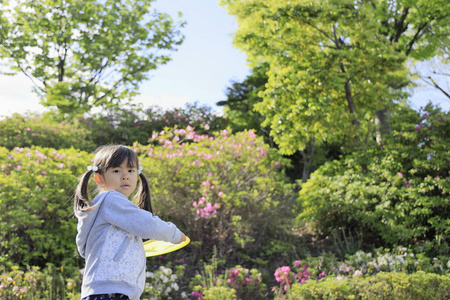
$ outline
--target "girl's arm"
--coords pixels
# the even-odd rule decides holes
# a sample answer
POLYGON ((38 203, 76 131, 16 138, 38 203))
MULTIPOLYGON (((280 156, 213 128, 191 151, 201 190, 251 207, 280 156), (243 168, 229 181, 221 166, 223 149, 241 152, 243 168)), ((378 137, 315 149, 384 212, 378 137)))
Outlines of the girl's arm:
POLYGON ((104 212, 105 220, 110 223, 128 232, 144 239, 159 240, 174 243, 181 243, 186 239, 185 235, 172 223, 163 221, 158 217, 149 212, 138 207, 119 192, 110 191, 103 201, 101 208, 104 212))

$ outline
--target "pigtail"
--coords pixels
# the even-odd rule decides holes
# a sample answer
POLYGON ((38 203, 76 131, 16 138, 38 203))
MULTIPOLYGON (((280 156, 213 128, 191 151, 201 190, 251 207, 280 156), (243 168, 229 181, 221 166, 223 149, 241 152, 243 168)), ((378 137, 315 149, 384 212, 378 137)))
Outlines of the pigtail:
POLYGON ((142 209, 146 210, 152 213, 153 213, 151 202, 150 191, 149 185, 147 180, 143 173, 142 172, 139 176, 141 180, 141 183, 138 191, 135 197, 138 203, 138 206, 142 209))
POLYGON ((88 188, 90 176, 95 172, 92 170, 88 171, 82 175, 81 179, 76 189, 76 190, 74 198, 74 209, 75 211, 79 211, 88 210, 91 206, 88 195, 88 188))

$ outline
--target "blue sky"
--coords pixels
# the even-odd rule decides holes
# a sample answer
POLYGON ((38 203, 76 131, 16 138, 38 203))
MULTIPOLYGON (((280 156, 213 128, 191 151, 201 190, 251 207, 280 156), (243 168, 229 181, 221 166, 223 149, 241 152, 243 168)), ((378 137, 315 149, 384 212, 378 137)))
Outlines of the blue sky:
MULTIPOLYGON (((232 80, 241 81, 251 72, 246 64, 246 55, 232 45, 232 34, 238 28, 233 16, 228 15, 224 7, 218 5, 219 1, 211 0, 156 0, 152 6, 161 12, 165 12, 178 20, 178 12, 182 12, 182 20, 188 22, 182 31, 186 38, 177 51, 171 54, 172 60, 151 73, 151 80, 142 83, 140 89, 141 95, 136 98, 136 102, 141 102, 145 108, 151 105, 159 105, 166 108, 171 107, 181 107, 187 102, 197 101, 219 110, 214 104, 225 99, 225 91, 232 80)), ((43 108, 36 97, 32 92, 32 82, 23 75, 12 76, 0 76, 0 115, 9 115, 15 112, 22 113, 26 111, 41 112, 43 108)))
MULTIPOLYGON (((151 80, 142 83, 140 90, 141 95, 136 97, 136 102, 141 102, 145 108, 151 105, 159 105, 165 108, 182 106, 186 103, 195 101, 212 107, 217 111, 221 110, 214 105, 219 101, 225 99, 225 89, 231 85, 231 81, 242 81, 250 72, 246 62, 246 55, 232 45, 232 35, 237 28, 237 24, 232 16, 228 15, 224 7, 218 5, 219 0, 156 0, 153 5, 159 11, 168 13, 177 20, 179 11, 183 14, 182 19, 187 22, 186 28, 181 29, 186 38, 177 51, 171 54, 172 60, 151 73, 151 80)), ((32 86, 31 81, 23 75, 12 76, 0 76, 0 115, 9 115, 15 112, 22 113, 26 111, 43 112, 43 107, 38 102, 37 97, 31 92, 32 86)), ((430 100, 441 105, 446 110, 450 110, 450 101, 434 89, 425 87, 417 90, 411 100, 413 107, 418 108, 425 105, 430 100)), ((448 80, 444 85, 450 86, 448 80)))

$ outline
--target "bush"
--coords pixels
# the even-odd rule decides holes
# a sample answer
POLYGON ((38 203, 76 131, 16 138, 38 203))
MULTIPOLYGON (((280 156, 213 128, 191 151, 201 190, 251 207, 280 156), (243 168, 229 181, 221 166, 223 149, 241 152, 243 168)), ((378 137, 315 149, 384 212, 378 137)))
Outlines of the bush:
POLYGON ((212 264, 204 264, 204 271, 195 275, 191 280, 189 285, 192 289, 191 296, 195 297, 194 299, 247 299, 264 299, 268 293, 267 294, 266 286, 262 281, 261 273, 256 269, 252 269, 250 270, 239 265, 221 272, 217 270, 218 264, 213 256, 212 264))
POLYGON ((146 145, 153 132, 159 132, 163 130, 167 127, 171 128, 173 127, 184 128, 188 126, 195 127, 198 133, 203 133, 221 130, 226 128, 226 120, 214 113, 210 107, 204 106, 200 106, 196 103, 188 104, 183 108, 177 108, 165 110, 160 107, 156 106, 145 109, 133 107, 118 109, 114 109, 79 119, 80 123, 92 132, 91 140, 95 145, 114 144, 119 144, 130 145, 135 142, 146 145))
MULTIPOLYGON (((299 195, 299 201, 302 209, 299 215, 300 219, 305 221, 317 232, 326 237, 341 232, 353 232, 353 236, 359 235, 362 243, 369 247, 373 245, 390 247, 400 244, 408 245, 420 240, 440 243, 444 237, 450 236, 450 151, 448 147, 450 143, 450 115, 430 106, 420 113, 412 112, 400 112, 396 118, 402 118, 402 122, 393 125, 392 137, 386 139, 384 145, 375 145, 357 152, 342 159, 327 163, 312 174, 311 178, 303 185, 299 195)), ((449 253, 448 249, 440 255, 449 253)), ((431 256, 438 255, 430 252, 431 256)))
POLYGON ((0 266, 0 299, 23 299, 27 300, 44 299, 64 299, 71 300, 80 299, 79 290, 81 286, 81 273, 76 273, 70 278, 64 278, 61 274, 62 269, 56 269, 50 266, 41 271, 38 267, 27 267, 26 271, 21 270, 18 266, 13 266, 8 270, 0 266))
POLYGON ((11 150, 16 147, 29 147, 36 146, 53 148, 58 149, 69 148, 75 145, 81 149, 93 150, 94 146, 89 140, 90 131, 81 127, 77 124, 71 124, 67 122, 63 122, 59 123, 47 117, 43 117, 38 115, 24 115, 15 114, 0 121, 0 145, 11 150))
POLYGON ((144 292, 142 296, 144 299, 153 300, 186 298, 182 296, 186 293, 182 291, 181 293, 179 283, 181 278, 183 278, 184 272, 185 267, 181 265, 176 266, 173 271, 171 264, 170 263, 166 266, 159 266, 156 270, 152 271, 147 271, 146 274, 147 279, 146 282, 144 292))
POLYGON ((85 169, 90 160, 86 153, 72 149, 60 150, 36 147, 28 148, 16 148, 10 151, 0 146, 0 169, 3 176, 0 176, 0 265, 13 264, 38 266, 43 268, 48 262, 58 266, 64 265, 68 268, 77 264, 77 255, 75 245, 76 221, 73 217, 72 196, 79 176, 85 169))
POLYGON ((384 249, 377 249, 372 253, 367 253, 360 251, 353 255, 348 255, 345 260, 339 260, 332 254, 322 255, 318 257, 310 257, 300 260, 294 261, 291 266, 284 266, 277 268, 274 274, 275 279, 278 285, 272 288, 276 295, 285 295, 288 290, 296 283, 304 284, 308 281, 315 281, 330 277, 340 280, 362 276, 372 276, 382 272, 403 273, 412 274, 416 272, 424 271, 431 273, 446 275, 450 274, 450 261, 448 256, 431 259, 427 257, 418 248, 417 252, 407 248, 401 247, 392 250, 384 249))
MULTIPOLYGON (((154 203, 161 216, 180 226, 193 241, 189 249, 195 252, 195 257, 203 258, 211 257, 213 247, 216 246, 220 257, 226 257, 230 262, 239 255, 259 253, 263 257, 272 248, 270 244, 273 240, 280 240, 289 235, 286 228, 290 221, 294 196, 292 188, 282 170, 285 160, 272 149, 268 148, 263 142, 250 131, 231 135, 227 130, 212 136, 195 134, 192 128, 162 132, 152 136, 161 146, 136 146, 141 156, 144 171, 151 183, 154 203)), ((277 249, 281 251, 270 255, 285 256, 285 249, 277 249)))
POLYGON ((328 278, 317 281, 309 281, 304 284, 294 283, 284 299, 350 299, 375 299, 394 300, 398 299, 413 300, 421 299, 422 300, 448 300, 450 293, 450 278, 446 276, 421 272, 411 274, 401 273, 380 273, 371 277, 364 277, 360 276, 350 279, 332 278, 328 278))

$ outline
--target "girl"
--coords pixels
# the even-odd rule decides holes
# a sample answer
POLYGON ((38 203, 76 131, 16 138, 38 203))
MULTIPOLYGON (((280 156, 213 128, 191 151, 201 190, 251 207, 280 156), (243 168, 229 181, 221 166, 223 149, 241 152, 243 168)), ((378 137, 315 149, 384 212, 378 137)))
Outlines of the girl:
POLYGON ((74 206, 75 214, 78 220, 76 243, 80 254, 85 259, 86 263, 82 286, 81 296, 82 300, 119 299, 138 299, 144 290, 146 258, 142 239, 162 240, 173 243, 181 243, 187 238, 173 223, 165 222, 152 214, 150 196, 148 183, 141 171, 136 153, 127 147, 118 145, 107 145, 97 149, 93 164, 82 177, 78 185, 74 200, 74 206), (97 185, 101 192, 91 203, 88 198, 88 183, 92 174, 97 185), (138 207, 128 199, 135 189, 140 185, 135 197, 138 207))

